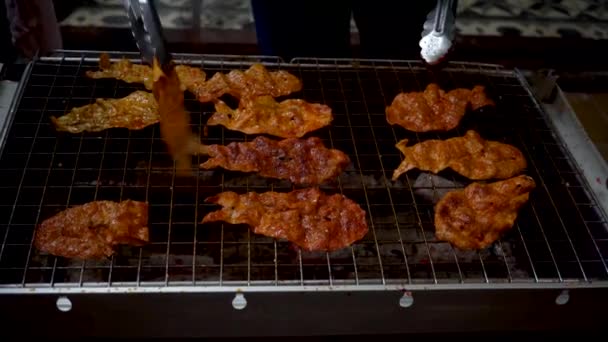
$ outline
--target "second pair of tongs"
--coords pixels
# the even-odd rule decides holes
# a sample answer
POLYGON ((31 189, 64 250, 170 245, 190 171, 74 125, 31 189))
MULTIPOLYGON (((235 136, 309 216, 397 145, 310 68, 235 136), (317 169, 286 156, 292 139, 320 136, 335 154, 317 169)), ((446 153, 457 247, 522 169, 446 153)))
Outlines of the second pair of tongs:
POLYGON ((175 161, 178 174, 188 174, 192 167, 192 160, 191 156, 198 153, 199 141, 192 133, 189 127, 189 116, 184 107, 184 98, 171 56, 167 49, 159 17, 152 0, 124 0, 130 22, 132 31, 143 60, 153 66, 153 92, 159 108, 161 137, 167 145, 169 152, 175 161))
POLYGON ((435 64, 440 62, 448 53, 452 45, 452 40, 454 37, 454 31, 456 4, 456 0, 438 0, 435 9, 429 13, 423 27, 422 38, 419 43, 421 50, 421 56, 428 64, 435 64))

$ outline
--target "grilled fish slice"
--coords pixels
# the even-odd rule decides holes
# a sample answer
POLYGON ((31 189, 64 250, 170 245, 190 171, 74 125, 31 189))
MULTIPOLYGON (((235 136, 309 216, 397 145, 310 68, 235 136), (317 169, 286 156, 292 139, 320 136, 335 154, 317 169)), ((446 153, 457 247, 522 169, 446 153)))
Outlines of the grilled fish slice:
POLYGON ((221 205, 222 209, 207 214, 203 219, 202 223, 217 221, 223 221, 234 224, 248 224, 255 233, 279 239, 286 239, 307 251, 332 251, 344 248, 363 237, 368 231, 365 211, 356 203, 340 194, 326 195, 317 188, 307 188, 286 193, 268 192, 259 194, 252 192, 243 195, 239 195, 233 192, 224 192, 205 200, 209 203, 215 203, 221 205))
POLYGON ((415 168, 436 173, 444 169, 449 168, 466 177, 474 180, 501 179, 512 177, 522 172, 526 167, 526 160, 520 150, 513 146, 495 141, 488 141, 481 138, 477 132, 470 130, 462 137, 451 138, 446 140, 429 140, 407 147, 407 139, 400 141, 396 146, 404 155, 404 159, 392 176, 394 181, 404 173, 415 168))
POLYGON ((148 203, 127 200, 119 203, 108 201, 96 201, 73 207, 63 211, 52 217, 45 220, 38 226, 35 237, 34 244, 37 249, 51 254, 71 258, 92 259, 112 256, 114 252, 114 247, 119 244, 127 244, 137 246, 145 244, 149 241, 149 234, 147 225, 148 217, 148 203))
POLYGON ((435 208, 435 223, 437 239, 447 241, 461 249, 482 249, 489 246, 514 225, 519 209, 529 200, 529 194, 535 187, 535 181, 530 177, 523 175, 489 184, 474 183, 468 186, 463 190, 458 190, 447 193, 437 204, 435 208))
MULTIPOLYGON (((101 54, 99 66, 101 70, 95 71, 87 71, 86 75, 92 79, 112 78, 124 81, 128 83, 139 83, 144 85, 147 90, 152 90, 154 81, 153 76, 153 70, 149 65, 135 64, 127 59, 123 59, 113 64, 107 54, 101 54)), ((185 65, 176 65, 175 69, 180 81, 180 87, 182 90, 188 90, 193 93, 197 94, 205 82, 206 76, 205 72, 199 68, 185 65)))
POLYGON ((187 175, 190 171, 192 167, 192 156, 198 153, 200 143, 198 139, 192 132, 189 126, 189 116, 184 107, 184 97, 183 93, 179 88, 179 81, 176 72, 174 68, 169 68, 166 75, 155 60, 153 68, 154 74, 154 95, 159 107, 161 137, 167 146, 170 154, 176 162, 176 169, 180 175, 187 175))
MULTIPOLYGON (((254 64, 247 71, 233 70, 226 74, 219 72, 215 73, 211 79, 207 80, 205 72, 199 68, 186 65, 176 65, 175 69, 179 79, 182 90, 187 90, 196 96, 200 102, 210 102, 227 93, 237 98, 267 95, 275 97, 284 96, 301 90, 302 84, 298 78, 286 71, 282 70, 269 72, 262 64, 254 64)), ((99 66, 101 70, 95 71, 87 71, 86 76, 96 79, 105 78, 114 78, 130 83, 141 83, 150 91, 153 87, 153 72, 150 66, 132 63, 126 58, 112 64, 107 54, 101 54, 99 66)))
POLYGON ((95 132, 111 128, 126 128, 134 130, 138 130, 150 125, 159 122, 158 106, 152 94, 144 91, 136 91, 121 99, 97 99, 95 103, 80 107, 74 108, 67 114, 58 118, 51 117, 52 122, 58 131, 66 131, 72 133, 79 133, 84 131, 95 132))
POLYGON ((493 106, 494 102, 486 96, 484 87, 480 86, 475 86, 472 90, 460 88, 446 92, 439 88, 438 84, 429 84, 426 88, 424 92, 419 92, 401 93, 396 96, 391 105, 386 108, 386 114, 387 120, 390 124, 401 126, 408 130, 416 132, 439 131, 447 131, 456 128, 469 107, 474 110, 487 106, 493 106))
POLYGON ((284 96, 301 90, 302 84, 298 78, 291 74, 283 70, 270 72, 261 64, 254 64, 247 71, 233 70, 226 74, 218 72, 209 80, 202 85, 195 94, 200 102, 209 102, 214 100, 225 94, 229 94, 238 99, 245 97, 255 97, 264 95, 268 95, 274 97, 284 96))
POLYGON ((206 169, 221 167, 229 170, 247 172, 256 172, 265 177, 281 179, 287 179, 296 184, 316 185, 339 175, 350 163, 348 156, 339 150, 326 148, 318 137, 311 137, 307 139, 288 139, 277 141, 261 136, 250 142, 234 142, 227 145, 211 145, 202 147, 201 152, 211 157, 199 167, 206 169))

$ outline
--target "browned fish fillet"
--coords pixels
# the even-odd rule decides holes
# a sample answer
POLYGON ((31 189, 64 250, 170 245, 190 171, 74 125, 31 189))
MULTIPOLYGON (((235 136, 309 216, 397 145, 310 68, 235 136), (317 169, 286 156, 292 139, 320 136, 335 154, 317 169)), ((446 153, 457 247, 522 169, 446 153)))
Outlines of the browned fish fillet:
MULTIPOLYGON (((149 65, 135 64, 127 59, 122 59, 115 63, 111 63, 109 56, 101 53, 99 66, 101 70, 97 71, 87 71, 86 75, 91 78, 97 79, 104 78, 112 78, 121 80, 130 83, 141 83, 149 90, 153 90, 153 82, 154 82, 152 69, 149 65)), ((205 81, 206 75, 200 68, 183 65, 176 65, 175 70, 179 78, 181 91, 188 90, 197 95, 205 81)))
MULTIPOLYGON (((189 91, 197 97, 200 102, 210 102, 225 94, 229 94, 237 98, 265 95, 270 95, 275 97, 282 96, 301 90, 302 85, 299 79, 288 72, 283 70, 270 72, 261 64, 254 64, 247 71, 233 70, 226 74, 218 72, 210 79, 206 81, 206 74, 200 68, 183 65, 176 65, 175 69, 181 84, 181 89, 189 91)), ((100 71, 87 71, 86 75, 91 78, 114 78, 130 83, 142 83, 147 89, 151 90, 153 86, 152 70, 148 65, 134 64, 125 58, 115 63, 111 63, 108 54, 101 54, 100 59, 100 71)))
POLYGON ((424 92, 419 92, 401 93, 396 96, 392 103, 386 110, 387 120, 390 124, 401 126, 408 130, 416 132, 439 131, 447 131, 457 127, 465 112, 469 106, 474 110, 487 106, 494 105, 494 102, 486 96, 484 87, 480 86, 475 86, 472 90, 460 88, 446 92, 440 89, 438 85, 433 83, 428 85, 424 92))
POLYGON ((259 97, 241 99, 238 109, 233 110, 220 100, 217 101, 215 106, 216 112, 208 119, 207 126, 222 125, 229 129, 239 131, 248 134, 268 134, 284 138, 299 138, 307 133, 329 125, 333 117, 328 106, 320 104, 312 104, 300 99, 289 99, 279 103, 272 96, 261 96, 259 97))
POLYGON ((58 131, 66 131, 72 133, 77 133, 85 131, 95 132, 111 128, 128 128, 133 130, 137 130, 159 122, 158 106, 152 94, 144 91, 136 91, 121 99, 97 99, 95 103, 80 107, 74 108, 67 114, 58 118, 51 117, 52 122, 58 131))
POLYGON ((198 153, 200 143, 197 137, 191 131, 189 125, 189 116, 184 107, 184 97, 183 93, 179 88, 179 81, 174 68, 168 68, 166 75, 155 61, 153 68, 154 76, 154 96, 158 104, 160 116, 160 125, 161 137, 166 144, 171 155, 176 162, 176 170, 182 175, 187 175, 192 167, 192 156, 198 153))
POLYGON ((63 211, 52 217, 45 220, 38 226, 35 236, 34 244, 37 249, 58 256, 86 259, 109 257, 114 253, 113 248, 119 244, 127 244, 137 246, 145 244, 149 241, 149 236, 147 224, 148 218, 148 203, 127 200, 119 203, 108 201, 96 201, 73 207, 63 211))
POLYGON ((218 145, 203 146, 201 151, 211 157, 200 166, 205 169, 221 167, 229 170, 247 172, 256 172, 265 177, 281 179, 287 179, 296 184, 316 185, 339 175, 350 163, 348 156, 339 150, 326 148, 318 137, 311 137, 307 139, 288 139, 277 141, 261 136, 250 142, 233 142, 226 146, 218 145))
POLYGON ((429 140, 407 147, 407 139, 400 141, 396 146, 404 155, 404 160, 394 172, 393 181, 404 173, 415 168, 436 173, 444 169, 449 168, 466 177, 474 180, 497 179, 503 179, 512 177, 522 172, 526 167, 526 161, 520 150, 513 146, 495 141, 488 141, 481 138, 477 132, 470 130, 462 137, 451 138, 446 140, 429 140))
POLYGON ((317 188, 307 188, 286 193, 268 192, 260 194, 252 192, 243 195, 239 195, 233 192, 224 192, 205 200, 206 202, 220 204, 223 209, 209 213, 203 218, 203 222, 223 221, 234 224, 248 224, 255 233, 279 239, 287 239, 306 251, 331 251, 343 248, 364 237, 368 230, 365 211, 360 208, 356 203, 340 194, 326 195, 317 188))
POLYGON ((519 210, 528 200, 529 194, 535 187, 535 181, 530 177, 522 175, 514 178, 487 184, 475 183, 468 186, 463 190, 458 190, 447 193, 437 204, 435 208, 435 217, 436 237, 440 240, 445 240, 462 249, 481 249, 489 246, 514 225, 519 210))
POLYGON ((287 95, 301 90, 302 85, 299 79, 293 75, 283 70, 270 72, 262 64, 254 64, 247 71, 233 70, 227 74, 217 73, 200 88, 195 94, 200 102, 209 102, 214 100, 225 94, 229 94, 239 99, 243 97, 253 97, 265 95, 276 97, 287 95))

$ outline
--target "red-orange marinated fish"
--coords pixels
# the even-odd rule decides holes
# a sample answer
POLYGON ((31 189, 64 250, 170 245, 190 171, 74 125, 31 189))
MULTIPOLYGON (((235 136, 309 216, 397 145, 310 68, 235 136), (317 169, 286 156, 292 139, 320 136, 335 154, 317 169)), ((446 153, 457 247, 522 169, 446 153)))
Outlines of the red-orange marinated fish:
POLYGON ((298 99, 291 99, 278 102, 271 96, 262 96, 258 97, 241 99, 238 109, 232 109, 219 99, 215 106, 216 112, 208 119, 207 126, 222 125, 231 130, 240 131, 247 134, 268 134, 284 138, 299 138, 307 133, 329 125, 333 118, 330 107, 320 104, 314 104, 298 99))
POLYGON ((478 180, 510 178, 522 172, 526 167, 526 161, 521 151, 514 146, 494 141, 488 141, 481 138, 477 132, 470 130, 462 137, 457 137, 444 140, 427 140, 412 146, 407 146, 408 139, 401 140, 396 146, 404 155, 404 160, 394 172, 393 181, 404 173, 415 168, 436 173, 444 169, 449 168, 470 179, 478 180))
POLYGON ((108 201, 96 201, 73 207, 63 211, 52 217, 45 220, 38 226, 35 236, 34 244, 37 249, 55 255, 69 258, 92 259, 112 256, 114 252, 114 246, 121 244, 140 246, 146 244, 149 240, 149 234, 147 225, 148 217, 148 203, 126 200, 119 203, 108 201))
POLYGON ((484 86, 475 86, 472 90, 460 88, 446 92, 437 85, 432 83, 427 86, 424 92, 419 92, 401 93, 396 96, 391 105, 386 108, 386 114, 387 120, 390 124, 401 126, 408 130, 416 132, 439 131, 447 131, 456 128, 469 107, 474 110, 487 106, 493 106, 494 102, 486 96, 484 86))
POLYGON ((150 125, 159 122, 158 106, 152 94, 144 91, 136 91, 125 97, 120 99, 97 99, 95 103, 71 109, 69 113, 58 118, 51 117, 52 122, 58 131, 66 131, 72 133, 79 133, 85 131, 93 132, 100 131, 111 128, 127 128, 133 130, 138 130, 150 125))
MULTIPOLYGON (((106 78, 112 78, 124 81, 128 83, 139 83, 144 85, 147 90, 152 90, 154 81, 152 68, 148 65, 136 64, 127 59, 122 59, 115 63, 112 63, 108 55, 104 53, 100 55, 100 59, 99 66, 101 70, 97 71, 87 71, 86 75, 91 78, 97 79, 106 78)), ((176 65, 175 70, 178 76, 180 83, 181 90, 188 90, 193 93, 197 94, 205 82, 206 78, 204 71, 199 68, 186 65, 176 65)))
POLYGON ((340 194, 326 195, 317 188, 307 188, 286 193, 268 192, 259 194, 252 192, 243 195, 239 195, 233 192, 224 192, 205 200, 207 202, 222 205, 222 209, 209 213, 204 217, 202 222, 224 221, 233 224, 248 224, 255 233, 279 239, 285 239, 291 241, 302 249, 308 251, 332 251, 347 247, 354 242, 364 237, 368 230, 365 211, 353 201, 340 194))
MULTIPOLYGON (((176 65, 175 69, 179 79, 182 90, 187 90, 196 96, 200 102, 211 102, 225 94, 229 94, 235 98, 269 95, 275 97, 287 95, 301 90, 302 84, 298 78, 286 71, 282 70, 269 72, 262 64, 253 64, 247 71, 233 70, 226 74, 219 72, 215 73, 211 79, 207 80, 205 72, 199 68, 186 65, 176 65)), ((96 79, 105 78, 114 78, 130 83, 142 83, 147 89, 152 90, 153 84, 153 74, 150 66, 133 63, 127 59, 122 59, 112 64, 107 54, 101 54, 99 66, 101 70, 95 71, 87 71, 86 76, 96 79)))
POLYGON ((200 102, 209 102, 214 100, 225 94, 229 94, 238 99, 245 97, 254 97, 266 95, 274 97, 284 96, 301 90, 302 84, 298 78, 288 72, 283 70, 270 72, 261 64, 254 64, 247 71, 233 70, 226 74, 218 72, 213 77, 203 84, 195 94, 200 102))
POLYGON ((279 141, 260 136, 249 142, 234 142, 227 145, 210 145, 201 147, 201 152, 211 157, 201 165, 201 168, 208 169, 219 167, 234 171, 251 172, 256 172, 265 177, 281 179, 287 179, 296 184, 316 185, 338 176, 350 163, 348 156, 339 150, 326 148, 318 137, 311 137, 307 139, 287 139, 279 141))
POLYGON ((519 210, 528 200, 529 194, 535 187, 535 181, 530 177, 522 175, 514 178, 487 184, 474 183, 461 190, 452 191, 446 194, 437 204, 435 208, 435 223, 437 239, 447 241, 461 249, 482 249, 489 246, 498 239, 505 232, 513 227, 519 210))
POLYGON ((198 153, 200 143, 198 139, 191 131, 189 125, 189 116, 184 107, 184 97, 183 93, 179 88, 179 82, 175 68, 168 68, 167 74, 161 69, 155 60, 153 68, 154 78, 153 92, 159 108, 161 137, 167 146, 170 154, 176 162, 176 169, 180 175, 187 175, 192 167, 192 156, 198 153))

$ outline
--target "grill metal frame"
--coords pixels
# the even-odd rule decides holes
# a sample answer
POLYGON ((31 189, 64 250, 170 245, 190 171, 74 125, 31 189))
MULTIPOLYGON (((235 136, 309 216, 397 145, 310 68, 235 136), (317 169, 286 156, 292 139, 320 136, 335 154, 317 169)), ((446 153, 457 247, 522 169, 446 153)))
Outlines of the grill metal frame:
MULTIPOLYGON (((304 80, 303 92, 295 95, 309 101, 326 103, 333 109, 335 118, 331 127, 310 134, 322 137, 328 147, 339 148, 350 155, 353 165, 335 182, 320 186, 327 193, 341 193, 358 202, 368 214, 369 235, 351 247, 334 253, 301 253, 283 242, 256 235, 243 226, 199 225, 200 218, 215 207, 203 204, 204 197, 223 191, 292 191, 291 183, 218 170, 197 172, 197 177, 176 179, 171 161, 158 136, 158 126, 140 131, 109 130, 95 134, 66 135, 54 133, 47 118, 102 97, 120 97, 142 87, 113 80, 88 80, 83 70, 96 69, 99 51, 59 51, 52 56, 39 58, 28 67, 9 121, 0 153, 1 191, 8 196, 0 206, 9 219, 0 222, 0 293, 102 293, 253 292, 493 289, 552 289, 608 287, 608 238, 607 221, 566 148, 552 128, 551 120, 538 104, 521 73, 490 64, 451 63, 441 71, 429 71, 418 61, 327 59, 294 59, 288 64, 276 57, 236 56, 174 55, 177 62, 202 66, 208 73, 246 67, 258 61, 273 69, 286 69, 304 80), (475 128, 486 138, 509 142, 519 147, 529 162, 528 172, 538 183, 513 230, 488 250, 464 253, 433 239, 432 206, 446 191, 471 183, 451 172, 442 172, 438 178, 412 171, 395 183, 389 178, 401 157, 393 144, 406 137, 413 143, 429 139, 463 135, 467 128, 475 128), (96 199, 129 199, 149 200, 151 244, 141 248, 125 247, 109 260, 81 262, 41 255, 32 247, 34 226, 52 213, 96 199), (384 108, 399 91, 421 91, 429 81, 437 81, 447 89, 483 83, 497 102, 497 109, 467 115, 459 129, 446 133, 413 134, 385 123, 384 108)), ((204 121, 213 109, 190 98, 185 102, 192 115, 192 127, 205 143, 226 143, 251 139, 247 135, 209 126, 209 135, 204 137, 204 121)), ((127 57, 139 62, 137 54, 111 52, 113 58, 127 57)), ((196 165, 205 157, 196 157, 196 165)))

